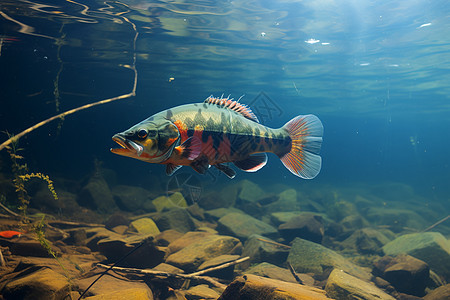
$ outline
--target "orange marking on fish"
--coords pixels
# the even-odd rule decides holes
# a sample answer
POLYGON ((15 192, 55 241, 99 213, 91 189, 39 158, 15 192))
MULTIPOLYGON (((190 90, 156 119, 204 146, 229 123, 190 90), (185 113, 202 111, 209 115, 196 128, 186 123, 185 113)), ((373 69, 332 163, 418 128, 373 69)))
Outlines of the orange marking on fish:
POLYGON ((181 138, 181 142, 183 142, 188 139, 188 137, 187 132, 188 128, 186 124, 180 120, 175 120, 177 121, 173 122, 176 127, 178 128, 181 138))
POLYGON ((1 233, 0 231, 0 236, 6 238, 12 238, 16 236, 20 237, 23 233, 24 234, 23 232, 13 231, 2 231, 1 233))

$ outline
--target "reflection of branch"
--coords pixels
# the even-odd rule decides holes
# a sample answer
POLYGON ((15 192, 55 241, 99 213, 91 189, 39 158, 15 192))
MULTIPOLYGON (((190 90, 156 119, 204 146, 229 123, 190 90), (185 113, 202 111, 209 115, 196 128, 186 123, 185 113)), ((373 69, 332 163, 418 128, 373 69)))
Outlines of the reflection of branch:
POLYGON ((30 35, 41 37, 54 40, 58 40, 59 39, 50 36, 34 33, 34 29, 33 27, 20 22, 14 19, 2 11, 0 11, 0 15, 6 19, 19 25, 20 26, 20 30, 19 28, 18 32, 30 35))
MULTIPOLYGON (((136 67, 136 42, 139 34, 137 30, 136 25, 124 16, 120 16, 123 20, 131 25, 135 33, 133 41, 133 61, 132 65, 122 65, 126 68, 131 69, 134 73, 134 81, 131 93, 129 93, 88 104, 82 106, 74 109, 69 110, 49 118, 34 125, 16 135, 13 136, 4 142, 0 146, 0 151, 6 147, 13 142, 18 141, 22 137, 27 134, 44 125, 56 119, 64 118, 65 116, 73 114, 73 113, 99 105, 104 104, 118 100, 128 98, 136 95, 136 92, 138 75, 136 67)), ((15 21, 1 11, 0 12, 1 15, 10 20, 15 21)))

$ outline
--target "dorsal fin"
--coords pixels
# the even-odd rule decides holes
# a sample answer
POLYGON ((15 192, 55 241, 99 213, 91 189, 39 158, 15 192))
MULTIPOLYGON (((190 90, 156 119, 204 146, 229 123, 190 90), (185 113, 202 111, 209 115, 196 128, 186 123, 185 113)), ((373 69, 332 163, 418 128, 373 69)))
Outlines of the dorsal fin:
POLYGON ((230 99, 229 97, 225 98, 221 97, 219 98, 212 96, 210 96, 203 102, 211 104, 215 104, 222 107, 230 109, 255 122, 259 123, 259 121, 255 114, 252 111, 247 105, 243 104, 240 103, 232 98, 230 99))

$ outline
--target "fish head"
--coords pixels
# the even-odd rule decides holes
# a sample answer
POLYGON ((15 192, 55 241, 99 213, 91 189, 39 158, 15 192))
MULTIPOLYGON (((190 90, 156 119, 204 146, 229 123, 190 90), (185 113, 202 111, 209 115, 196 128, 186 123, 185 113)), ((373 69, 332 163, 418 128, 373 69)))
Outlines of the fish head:
POLYGON ((122 148, 112 148, 110 152, 120 155, 133 158, 151 163, 161 163, 168 159, 171 155, 174 149, 180 142, 180 134, 177 127, 169 120, 165 119, 157 119, 151 118, 135 125, 129 129, 123 132, 115 134, 112 138, 122 148))

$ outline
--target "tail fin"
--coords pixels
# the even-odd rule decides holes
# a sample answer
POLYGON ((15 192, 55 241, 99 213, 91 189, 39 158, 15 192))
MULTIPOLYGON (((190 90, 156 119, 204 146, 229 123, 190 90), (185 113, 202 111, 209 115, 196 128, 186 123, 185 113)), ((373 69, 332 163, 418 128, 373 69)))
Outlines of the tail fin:
POLYGON ((317 176, 321 168, 321 157, 317 154, 319 154, 322 142, 323 130, 323 126, 319 118, 314 115, 305 115, 301 116, 297 116, 284 125, 283 127, 288 133, 291 138, 292 142, 291 150, 280 158, 285 167, 291 171, 295 175, 305 179, 312 179, 317 176))

